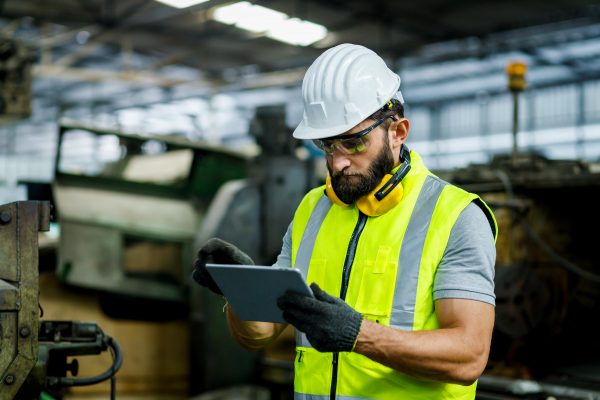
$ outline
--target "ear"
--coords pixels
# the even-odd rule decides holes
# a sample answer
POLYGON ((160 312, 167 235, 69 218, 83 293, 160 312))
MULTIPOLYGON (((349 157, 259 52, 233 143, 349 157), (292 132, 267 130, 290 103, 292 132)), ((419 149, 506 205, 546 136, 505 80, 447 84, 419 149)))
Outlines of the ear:
POLYGON ((401 118, 396 121, 393 121, 389 128, 388 132, 390 140, 390 145, 391 149, 398 148, 405 142, 408 137, 410 127, 410 123, 408 119, 404 118, 401 118))

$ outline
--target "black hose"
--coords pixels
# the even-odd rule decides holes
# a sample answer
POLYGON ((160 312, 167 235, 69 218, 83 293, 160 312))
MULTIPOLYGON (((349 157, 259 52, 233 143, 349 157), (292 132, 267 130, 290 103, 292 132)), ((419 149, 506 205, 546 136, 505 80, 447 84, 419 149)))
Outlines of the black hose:
POLYGON ((115 368, 115 361, 116 355, 114 350, 113 347, 110 347, 110 350, 113 361, 112 368, 112 375, 110 379, 110 398, 111 400, 115 400, 116 398, 116 378, 115 376, 116 372, 114 366, 115 368))
POLYGON ((108 370, 101 374, 93 377, 81 378, 70 378, 64 377, 59 379, 58 385, 66 387, 67 386, 86 386, 93 385, 114 377, 121 366, 123 358, 121 349, 118 343, 112 337, 107 337, 107 344, 114 352, 114 358, 113 365, 108 370))

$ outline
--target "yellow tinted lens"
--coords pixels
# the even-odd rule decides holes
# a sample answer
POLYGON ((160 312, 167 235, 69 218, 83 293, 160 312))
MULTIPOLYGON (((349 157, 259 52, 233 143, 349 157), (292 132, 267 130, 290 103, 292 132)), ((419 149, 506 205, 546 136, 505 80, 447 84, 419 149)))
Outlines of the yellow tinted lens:
POLYGON ((344 153, 351 154, 356 154, 365 151, 367 148, 368 141, 364 138, 358 138, 354 139, 340 140, 339 142, 340 146, 338 146, 344 153))

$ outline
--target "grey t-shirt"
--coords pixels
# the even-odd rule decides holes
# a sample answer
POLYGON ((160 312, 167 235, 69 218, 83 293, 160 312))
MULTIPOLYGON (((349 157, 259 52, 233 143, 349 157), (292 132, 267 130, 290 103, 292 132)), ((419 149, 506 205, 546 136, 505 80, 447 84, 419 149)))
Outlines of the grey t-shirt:
MULTIPOLYGON (((494 269, 496 254, 493 234, 486 216, 477 204, 471 203, 463 210, 452 229, 448 243, 441 262, 438 267, 433 286, 433 296, 434 300, 450 298, 471 299, 495 305, 494 282, 494 269)), ((284 267, 291 267, 291 223, 284 237, 282 249, 274 265, 284 267)))

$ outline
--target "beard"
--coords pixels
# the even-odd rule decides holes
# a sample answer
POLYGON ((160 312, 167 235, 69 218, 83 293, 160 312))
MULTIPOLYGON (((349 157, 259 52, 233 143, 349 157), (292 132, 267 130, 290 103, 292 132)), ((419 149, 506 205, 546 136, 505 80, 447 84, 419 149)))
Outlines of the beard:
POLYGON ((331 184, 336 194, 341 201, 347 204, 353 204, 361 197, 368 194, 374 190, 386 174, 394 168, 394 161, 392 153, 390 148, 388 139, 386 134, 383 148, 372 162, 364 174, 358 173, 349 174, 342 171, 333 172, 328 162, 327 166, 331 179, 331 184))

